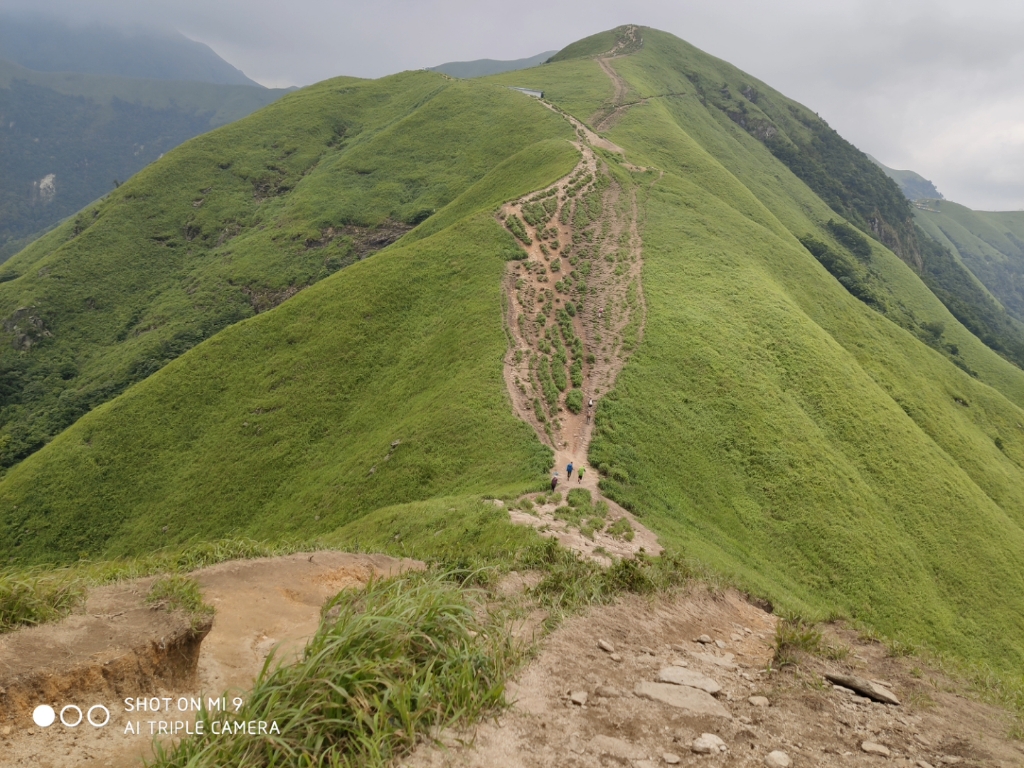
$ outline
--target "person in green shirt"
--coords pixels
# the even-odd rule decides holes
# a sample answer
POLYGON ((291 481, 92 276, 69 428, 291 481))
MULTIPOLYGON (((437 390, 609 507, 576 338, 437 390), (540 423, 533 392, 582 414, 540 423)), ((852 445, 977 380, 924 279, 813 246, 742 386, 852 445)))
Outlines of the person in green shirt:
POLYGON ((582 466, 577 469, 578 482, 581 484, 582 482, 585 470, 585 467, 582 466))

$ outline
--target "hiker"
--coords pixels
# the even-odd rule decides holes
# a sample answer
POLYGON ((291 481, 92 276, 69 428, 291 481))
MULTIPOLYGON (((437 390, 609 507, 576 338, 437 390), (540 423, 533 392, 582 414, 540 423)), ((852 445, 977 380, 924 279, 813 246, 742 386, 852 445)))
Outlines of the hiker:
POLYGON ((592 409, 594 405, 594 401, 593 398, 590 398, 588 404, 588 409, 592 409))
POLYGON ((567 479, 571 480, 571 478, 573 471, 573 464, 570 460, 570 462, 567 466, 566 471, 567 469, 567 479))
POLYGON ((577 473, 578 479, 578 483, 582 484, 582 480, 585 472, 585 467, 580 467, 577 473))
POLYGON ((554 492, 558 483, 558 478, 557 474, 556 474, 552 476, 551 481, 551 491, 554 492))

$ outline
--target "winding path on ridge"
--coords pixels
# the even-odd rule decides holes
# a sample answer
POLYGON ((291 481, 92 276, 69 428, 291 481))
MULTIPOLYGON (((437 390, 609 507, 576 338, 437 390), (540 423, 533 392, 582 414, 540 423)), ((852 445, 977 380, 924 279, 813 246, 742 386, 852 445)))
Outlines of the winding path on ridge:
MULTIPOLYGON (((540 503, 531 511, 510 509, 513 522, 533 525, 566 546, 602 562, 643 551, 654 554, 662 552, 655 536, 620 506, 600 495, 596 470, 586 464, 597 403, 614 385, 618 374, 642 338, 646 310, 641 283, 642 241, 638 225, 637 181, 626 183, 612 174, 598 150, 626 156, 623 150, 572 116, 545 102, 545 106, 561 114, 574 127, 580 160, 571 173, 546 188, 504 205, 497 215, 528 253, 525 260, 510 263, 505 279, 506 320, 512 342, 505 359, 504 378, 517 416, 533 426, 540 440, 555 449, 555 473, 560 479, 559 491, 582 487, 608 505, 607 528, 582 533, 579 528, 556 518, 557 503, 540 503), (605 531, 622 517, 627 518, 634 533, 618 537, 605 531), (575 475, 566 483, 565 468, 570 462, 587 470, 582 481, 575 475)), ((617 100, 624 96, 628 86, 612 71, 617 100)), ((631 174, 644 174, 650 170, 621 162, 631 174)), ((635 35, 626 42, 636 45, 635 35)))

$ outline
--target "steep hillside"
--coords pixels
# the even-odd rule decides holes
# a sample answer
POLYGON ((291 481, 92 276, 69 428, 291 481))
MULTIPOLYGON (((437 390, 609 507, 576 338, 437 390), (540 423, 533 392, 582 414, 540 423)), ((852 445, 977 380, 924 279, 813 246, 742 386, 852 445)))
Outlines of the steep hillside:
POLYGON ((122 28, 98 24, 72 24, 53 17, 0 13, 0 58, 40 72, 84 73, 132 78, 190 81, 228 85, 259 86, 206 46, 169 29, 122 28))
POLYGON ((944 200, 927 200, 914 212, 922 228, 936 240, 954 252, 1015 319, 1024 322, 1024 212, 981 212, 944 200))
POLYGON ((515 105, 526 98, 507 91, 450 82, 432 73, 412 73, 379 81, 335 80, 298 92, 252 117, 195 140, 173 152, 0 267, 0 463, 8 467, 33 452, 91 408, 111 398, 220 329, 273 306, 312 283, 386 245, 479 180, 497 164, 543 137, 559 134, 560 120, 544 110, 539 118, 519 114, 515 105), (466 129, 447 131, 447 120, 458 114, 466 129), (494 118, 510 133, 483 129, 494 118))
MULTIPOLYGON (((543 67, 461 83, 420 72, 369 83, 333 81, 289 97, 249 119, 180 148, 104 202, 93 225, 60 249, 58 234, 18 258, 17 290, 41 290, 54 275, 99 274, 115 264, 158 264, 159 249, 104 266, 100 250, 73 249, 122 237, 124 255, 156 237, 170 238, 179 259, 213 239, 189 274, 205 278, 203 300, 180 300, 183 277, 139 319, 124 308, 115 322, 92 286, 68 304, 98 303, 94 316, 82 311, 60 328, 29 312, 17 331, 33 343, 13 360, 28 360, 92 318, 104 340, 129 327, 125 342, 96 344, 89 360, 134 360, 150 326, 168 338, 157 318, 202 318, 256 282, 276 290, 316 278, 310 270, 292 284, 276 264, 302 263, 305 244, 348 222, 423 221, 398 243, 311 286, 270 311, 232 325, 82 418, 0 480, 0 557, 21 562, 68 561, 85 554, 131 553, 234 531, 268 537, 350 531, 416 516, 416 509, 456 510, 480 495, 514 495, 546 482, 551 453, 514 414, 506 384, 533 398, 558 452, 572 449, 561 430, 573 390, 598 404, 588 466, 601 472, 601 490, 642 518, 669 551, 704 563, 779 606, 808 614, 848 616, 893 636, 1020 673, 1024 650, 1024 372, 992 351, 953 316, 895 248, 915 230, 896 185, 804 108, 738 70, 665 33, 631 26, 576 43, 543 67), (521 315, 529 378, 505 382, 502 365, 513 334, 502 329, 503 301, 532 290, 537 314, 521 315), (270 188, 288 193, 246 209, 248 231, 218 250, 214 236, 246 195, 270 188), (343 107, 363 109, 351 123, 379 125, 333 147, 328 116, 345 115, 343 107), (628 276, 640 272, 621 292, 602 293, 594 275, 628 276), (555 108, 507 89, 510 85, 540 88, 555 108), (624 364, 611 391, 591 373, 624 364), (514 269, 505 260, 522 256, 513 235, 534 254, 514 269), (168 207, 164 218, 146 218, 159 203, 168 207)), ((438 513, 429 525, 391 524, 406 555, 429 548, 446 520, 438 513)))
POLYGON ((763 84, 662 33, 643 29, 642 50, 603 62, 579 58, 562 66, 596 74, 603 63, 624 81, 622 105, 615 104, 613 87, 595 88, 589 104, 574 92, 585 79, 576 75, 561 84, 557 66, 517 74, 517 84, 544 89, 556 102, 565 93, 580 117, 612 121, 607 136, 624 148, 631 163, 663 169, 664 176, 650 180, 644 232, 644 279, 648 316, 643 343, 626 366, 613 393, 601 402, 590 459, 606 475, 602 486, 663 536, 663 541, 768 592, 823 611, 840 609, 888 630, 965 650, 980 631, 1000 646, 991 659, 1020 658, 1021 650, 998 640, 1006 612, 969 609, 958 595, 975 594, 1000 602, 1022 586, 1009 562, 1017 562, 1024 511, 1022 492, 1024 377, 960 325, 906 264, 872 242, 868 257, 845 252, 850 264, 864 259, 865 300, 857 300, 853 281, 836 279, 800 244, 810 236, 838 254, 847 250, 828 224, 837 215, 752 134, 707 101, 708 88, 692 82, 717 82, 715 92, 754 93, 789 112, 800 109, 763 84), (935 329, 958 354, 933 350, 901 326, 935 329), (996 553, 989 550, 995 539, 1017 542, 996 553), (972 508, 972 530, 965 530, 964 505, 972 508), (976 379, 951 364, 954 358, 977 374, 976 379))
POLYGON ((286 91, 266 89, 255 85, 216 85, 207 83, 133 79, 99 75, 37 72, 0 60, 0 262, 27 244, 26 238, 50 227, 107 192, 180 143, 199 134, 245 116, 279 98, 286 91))

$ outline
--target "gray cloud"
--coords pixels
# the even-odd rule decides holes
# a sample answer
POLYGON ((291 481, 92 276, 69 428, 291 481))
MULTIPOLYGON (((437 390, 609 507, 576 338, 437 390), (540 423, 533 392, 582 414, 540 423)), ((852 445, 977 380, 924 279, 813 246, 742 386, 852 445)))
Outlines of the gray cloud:
POLYGON ((815 110, 849 140, 891 166, 912 169, 933 180, 947 197, 980 209, 1024 209, 1024 4, 1002 0, 977 0, 970 4, 945 0, 848 0, 842 4, 805 0, 635 0, 629 4, 616 0, 522 0, 515 4, 461 0, 379 0, 373 3, 344 0, 146 0, 0 0, 0 9, 27 9, 85 21, 167 25, 207 44, 248 75, 268 85, 306 84, 338 74, 373 77, 458 59, 518 58, 564 45, 588 34, 632 21, 666 30, 736 65, 815 110))

